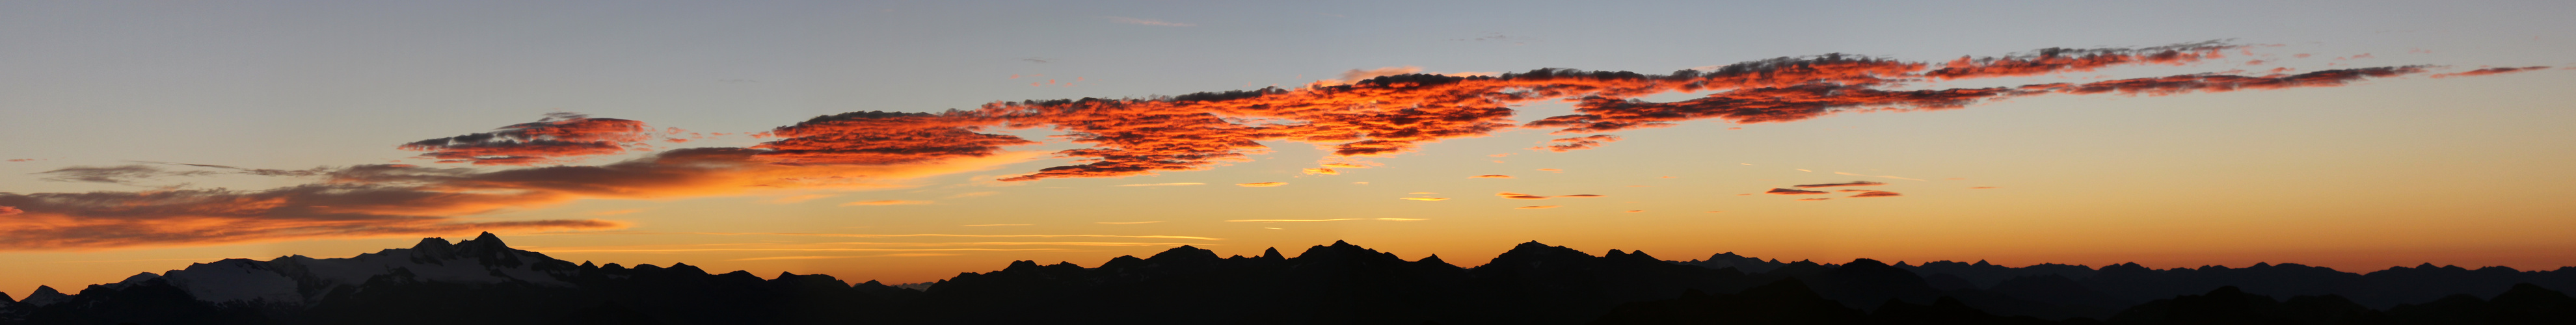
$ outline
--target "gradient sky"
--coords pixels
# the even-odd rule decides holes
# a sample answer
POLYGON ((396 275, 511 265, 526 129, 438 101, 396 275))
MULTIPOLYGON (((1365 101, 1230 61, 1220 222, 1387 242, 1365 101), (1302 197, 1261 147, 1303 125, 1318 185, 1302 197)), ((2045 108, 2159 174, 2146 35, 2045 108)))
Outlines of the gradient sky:
MULTIPOLYGON (((2576 190, 2558 185, 2576 180, 2576 92, 2576 26, 2569 1, 2144 3, 2091 1, 1709 3, 1051 2, 834 2, 757 4, 597 2, 16 2, 0 3, 0 151, 0 259, 0 291, 22 298, 39 283, 66 290, 223 258, 338 257, 492 230, 517 247, 572 261, 699 265, 710 270, 812 273, 901 284, 998 269, 1013 260, 1097 262, 1187 244, 1245 256, 1342 240, 1416 259, 1434 253, 1470 267, 1524 240, 1599 252, 1617 247, 1681 261, 1724 251, 1782 260, 1991 261, 2002 265, 2139 263, 2158 268, 2293 262, 2359 272, 2422 263, 2545 269, 2576 265, 2576 190), (1334 99, 1305 87, 1384 71, 1476 76, 1554 68, 1663 74, 1776 58, 1842 53, 1940 69, 1963 57, 2024 59, 2039 48, 2145 48, 2181 44, 2214 57, 1964 79, 1929 78, 1864 87, 1890 91, 2087 83, 2210 74, 2284 78, 2340 68, 2389 74, 2271 90, 2082 93, 2069 87, 1930 109, 1871 101, 1847 110, 1772 122, 1696 117, 1666 127, 1558 134, 1517 125, 1576 113, 1577 103, 1550 97, 1511 103, 1506 127, 1479 134, 1430 137, 1407 150, 1362 157, 1336 156, 1337 141, 1260 138, 1267 151, 1179 170, 996 181, 1085 162, 1056 154, 1089 147, 1050 127, 1076 119, 1129 120, 1081 112, 1006 119, 1035 129, 935 117, 814 131, 903 133, 963 125, 1039 143, 976 149, 939 136, 920 143, 825 142, 936 154, 788 156, 742 149, 796 135, 783 127, 835 113, 971 111, 1001 101, 1164 96, 1279 86, 1295 96, 1334 99), (605 141, 614 153, 581 156, 523 146, 404 146, 548 119, 549 126, 648 127, 652 132, 567 131, 557 140, 605 141), (694 152, 725 152, 675 180, 566 178, 566 171, 694 152), (439 163, 418 154, 466 147, 541 156, 502 164, 439 163), (1533 149, 1599 133, 1619 137, 1579 151, 1533 149), (1804 188, 1826 194, 1765 195, 1776 188, 1858 181, 1884 185, 1804 188), (368 206, 306 206, 300 192, 368 206), (388 189, 416 196, 390 201, 344 193, 388 189), (1349 162, 1330 176, 1306 169, 1349 162)), ((1621 97, 1652 102, 1682 102, 1717 92, 1664 89, 1621 97)), ((1177 144, 1189 136, 1147 132, 1147 144, 1177 144)))

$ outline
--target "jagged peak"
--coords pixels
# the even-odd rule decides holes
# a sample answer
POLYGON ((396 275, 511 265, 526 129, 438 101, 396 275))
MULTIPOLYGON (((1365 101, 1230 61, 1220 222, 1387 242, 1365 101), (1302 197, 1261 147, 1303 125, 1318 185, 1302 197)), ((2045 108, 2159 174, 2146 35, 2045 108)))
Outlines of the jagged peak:
POLYGON ((1270 259, 1284 259, 1284 256, 1274 247, 1270 247, 1272 248, 1267 248, 1261 258, 1270 259))
POLYGON ((774 280, 794 278, 799 276, 791 272, 782 271, 779 275, 772 279, 774 280))
POLYGON ((1416 261, 1418 263, 1439 263, 1446 264, 1437 254, 1433 254, 1421 259, 1416 261))
POLYGON ((63 295, 58 290, 46 285, 39 285, 39 287, 28 296, 32 298, 42 295, 63 295))

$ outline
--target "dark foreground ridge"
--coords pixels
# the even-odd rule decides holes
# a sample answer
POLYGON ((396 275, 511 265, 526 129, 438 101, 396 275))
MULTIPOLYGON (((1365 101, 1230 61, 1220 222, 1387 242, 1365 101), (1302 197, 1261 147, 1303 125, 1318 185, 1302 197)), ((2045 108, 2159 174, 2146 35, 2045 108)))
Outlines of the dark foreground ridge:
POLYGON ((70 296, 45 287, 19 301, 0 295, 0 325, 34 324, 1409 324, 2576 324, 2576 299, 2562 293, 2576 286, 2576 268, 2549 271, 2421 266, 2356 274, 2293 264, 2153 270, 2130 263, 2105 267, 2047 264, 2019 268, 1945 261, 1913 265, 1861 259, 1839 264, 1770 261, 1721 253, 1706 260, 1666 261, 1638 252, 1611 250, 1600 257, 1565 247, 1526 242, 1474 268, 1461 268, 1434 256, 1412 260, 1342 242, 1308 248, 1292 258, 1273 248, 1260 256, 1223 256, 1185 245, 1145 258, 1121 256, 1095 267, 1016 261, 999 271, 961 274, 918 291, 869 281, 855 285, 827 275, 781 274, 766 278, 741 271, 716 274, 683 263, 669 266, 574 263, 511 248, 489 233, 460 243, 432 237, 411 248, 330 259, 289 256, 265 261, 230 259, 88 287, 70 296))

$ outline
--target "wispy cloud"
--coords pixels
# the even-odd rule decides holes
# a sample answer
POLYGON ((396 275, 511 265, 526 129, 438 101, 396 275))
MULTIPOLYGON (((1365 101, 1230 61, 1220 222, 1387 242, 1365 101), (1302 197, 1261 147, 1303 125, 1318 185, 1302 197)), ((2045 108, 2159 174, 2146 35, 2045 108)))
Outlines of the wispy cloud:
POLYGON ((859 201, 843 203, 839 205, 844 207, 851 206, 871 206, 894 205, 910 205, 931 204, 935 202, 929 201, 905 200, 874 200, 872 201, 859 201))
POLYGON ((797 203, 816 199, 827 198, 837 196, 837 194, 809 194, 807 195, 799 195, 780 198, 766 201, 770 203, 787 204, 797 203))
POLYGON ((1113 16, 1111 17, 1103 17, 1115 23, 1142 25, 1172 27, 1192 27, 1197 25, 1190 23, 1171 22, 1156 20, 1113 16))
POLYGON ((1234 184, 1243 187, 1270 187, 1283 186, 1289 184, 1282 182, 1259 182, 1255 183, 1244 183, 1234 184))
POLYGON ((1342 221, 1421 221, 1430 219, 1400 218, 1342 218, 1338 219, 1255 219, 1233 220, 1225 220, 1228 222, 1319 222, 1342 221))
POLYGON ((1167 186, 1182 186, 1207 185, 1204 183, 1152 183, 1150 184, 1132 184, 1116 185, 1122 187, 1144 187, 1167 186))

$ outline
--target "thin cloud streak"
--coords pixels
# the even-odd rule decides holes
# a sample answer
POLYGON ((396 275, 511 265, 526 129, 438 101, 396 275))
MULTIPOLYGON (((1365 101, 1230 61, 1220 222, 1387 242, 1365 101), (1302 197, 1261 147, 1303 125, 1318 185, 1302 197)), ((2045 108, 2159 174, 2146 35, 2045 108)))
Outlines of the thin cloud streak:
POLYGON ((1362 221, 1366 220, 1383 221, 1421 221, 1430 219, 1398 218, 1342 218, 1340 219, 1256 219, 1234 220, 1226 220, 1226 222, 1318 222, 1341 221, 1362 221))

